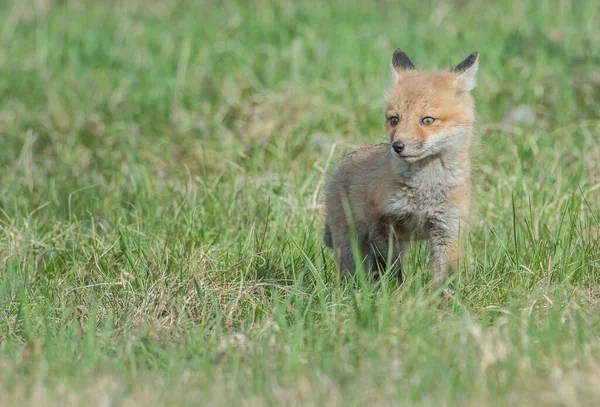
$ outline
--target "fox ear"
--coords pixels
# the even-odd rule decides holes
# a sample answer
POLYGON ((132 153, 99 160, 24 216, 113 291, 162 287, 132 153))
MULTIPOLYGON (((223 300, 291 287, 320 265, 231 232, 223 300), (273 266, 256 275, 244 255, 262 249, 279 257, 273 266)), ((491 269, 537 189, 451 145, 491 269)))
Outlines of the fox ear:
POLYGON ((401 49, 397 48, 394 53, 391 59, 390 64, 390 77, 393 83, 397 81, 401 77, 402 73, 408 70, 412 70, 416 69, 406 53, 401 49))
POLYGON ((472 52, 466 59, 461 62, 454 68, 454 72, 459 74, 457 78, 455 83, 460 84, 465 92, 469 92, 473 90, 476 86, 477 80, 476 76, 478 68, 479 54, 478 52, 472 52))

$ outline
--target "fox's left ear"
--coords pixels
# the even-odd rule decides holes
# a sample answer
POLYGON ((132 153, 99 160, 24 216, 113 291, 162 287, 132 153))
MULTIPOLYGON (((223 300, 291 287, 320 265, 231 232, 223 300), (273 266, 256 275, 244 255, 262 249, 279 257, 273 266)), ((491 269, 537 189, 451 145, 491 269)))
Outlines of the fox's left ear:
POLYGON ((456 80, 456 83, 462 85, 464 92, 469 92, 473 90, 476 86, 477 80, 476 76, 478 68, 479 54, 478 52, 473 52, 464 60, 460 63, 454 68, 454 72, 459 74, 456 80))

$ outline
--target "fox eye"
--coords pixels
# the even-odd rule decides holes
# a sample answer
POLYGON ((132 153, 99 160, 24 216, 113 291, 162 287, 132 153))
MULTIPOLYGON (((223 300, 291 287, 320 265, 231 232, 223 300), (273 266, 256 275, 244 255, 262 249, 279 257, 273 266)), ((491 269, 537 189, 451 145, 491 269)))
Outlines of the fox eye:
POLYGON ((396 126, 399 122, 399 118, 396 116, 391 116, 389 120, 391 125, 394 126, 396 126))
POLYGON ((425 126, 428 126, 434 123, 436 119, 432 117, 428 116, 425 117, 421 119, 421 124, 425 126))

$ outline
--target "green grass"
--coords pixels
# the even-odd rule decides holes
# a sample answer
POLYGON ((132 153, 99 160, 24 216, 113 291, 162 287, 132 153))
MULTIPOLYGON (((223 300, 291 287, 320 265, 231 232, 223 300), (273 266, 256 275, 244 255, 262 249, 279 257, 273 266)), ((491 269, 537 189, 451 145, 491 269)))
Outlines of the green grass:
POLYGON ((0 2, 0 405, 503 405, 593 405, 600 397, 600 70, 600 4, 594 0, 562 1, 278 1, 40 0, 0 2), (416 243, 408 255, 402 287, 386 281, 381 289, 339 283, 332 254, 321 246, 324 181, 342 152, 384 139, 382 110, 390 57, 395 47, 403 47, 421 69, 453 66, 475 49, 481 53, 477 99, 479 145, 474 179, 477 206, 464 268, 459 274, 456 299, 444 304, 430 291, 426 245, 416 243), (501 126, 504 116, 521 103, 534 109, 535 123, 501 126))

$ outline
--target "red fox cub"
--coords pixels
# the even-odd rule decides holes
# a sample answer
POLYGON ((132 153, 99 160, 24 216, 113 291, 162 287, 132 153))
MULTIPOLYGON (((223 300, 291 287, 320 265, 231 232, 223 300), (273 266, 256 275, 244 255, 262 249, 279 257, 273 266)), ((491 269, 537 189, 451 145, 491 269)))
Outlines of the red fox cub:
POLYGON ((389 142, 363 148, 345 156, 333 174, 326 193, 326 215, 324 243, 333 249, 339 270, 353 274, 355 270, 355 260, 352 254, 351 237, 354 232, 365 269, 375 278, 379 277, 378 269, 391 259, 391 266, 400 273, 400 262, 408 247, 409 241, 415 239, 427 239, 430 244, 430 263, 433 282, 439 288, 453 272, 461 254, 460 236, 462 240, 470 205, 470 149, 474 120, 474 103, 470 92, 475 88, 479 54, 475 51, 451 71, 423 72, 417 70, 405 52, 398 48, 392 56, 390 64, 392 87, 386 98, 385 119, 389 142))

